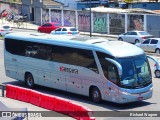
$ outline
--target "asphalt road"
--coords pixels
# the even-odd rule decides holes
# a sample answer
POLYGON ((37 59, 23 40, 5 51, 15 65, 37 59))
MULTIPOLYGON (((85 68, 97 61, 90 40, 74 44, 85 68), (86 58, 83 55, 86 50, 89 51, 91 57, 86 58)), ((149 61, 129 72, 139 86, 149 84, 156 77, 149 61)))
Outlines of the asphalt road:
MULTIPOLYGON (((138 111, 160 111, 160 79, 154 77, 153 70, 154 63, 151 61, 149 61, 151 66, 152 73, 153 87, 154 85, 153 97, 150 99, 138 102, 126 104, 124 105, 115 104, 110 102, 106 102, 104 101, 100 104, 96 104, 90 101, 88 97, 86 97, 69 93, 48 88, 40 86, 37 86, 35 89, 41 92, 50 94, 69 99, 77 103, 85 106, 89 108, 94 111, 129 111, 133 112, 138 111)), ((16 80, 6 77, 4 72, 4 68, 3 49, 3 41, 0 41, 0 79, 0 83, 6 84, 9 83, 25 87, 24 83, 20 82, 17 82, 16 80)), ((96 117, 97 120, 111 120, 109 119, 116 120, 140 120, 155 120, 160 118, 155 117, 124 117, 96 117)), ((160 59, 160 58, 156 57, 159 59, 160 59)), ((113 114, 115 113, 110 113, 113 114)), ((160 115, 160 112, 159 113, 160 115)))

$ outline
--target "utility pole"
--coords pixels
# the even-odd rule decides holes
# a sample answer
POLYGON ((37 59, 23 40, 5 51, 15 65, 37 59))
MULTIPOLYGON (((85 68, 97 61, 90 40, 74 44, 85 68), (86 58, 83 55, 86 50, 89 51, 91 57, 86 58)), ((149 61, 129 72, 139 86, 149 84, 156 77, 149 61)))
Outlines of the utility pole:
POLYGON ((92 36, 91 31, 92 26, 91 25, 91 0, 90 1, 90 38, 92 36))

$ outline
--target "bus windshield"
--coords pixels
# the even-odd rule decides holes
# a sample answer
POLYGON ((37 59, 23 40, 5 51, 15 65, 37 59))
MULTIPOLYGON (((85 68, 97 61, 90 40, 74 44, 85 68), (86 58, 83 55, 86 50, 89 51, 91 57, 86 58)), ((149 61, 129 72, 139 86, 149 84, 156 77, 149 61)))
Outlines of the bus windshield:
POLYGON ((130 88, 131 87, 135 88, 140 87, 146 86, 151 83, 151 73, 148 60, 147 59, 145 55, 142 55, 138 56, 123 58, 118 58, 117 61, 121 64, 123 72, 122 71, 122 75, 120 81, 120 85, 126 87, 130 88))

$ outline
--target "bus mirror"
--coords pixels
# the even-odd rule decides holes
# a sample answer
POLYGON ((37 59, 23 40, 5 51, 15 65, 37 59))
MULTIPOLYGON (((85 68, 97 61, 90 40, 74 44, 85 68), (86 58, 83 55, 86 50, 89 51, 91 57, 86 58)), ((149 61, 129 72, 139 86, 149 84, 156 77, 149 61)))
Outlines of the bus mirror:
POLYGON ((151 56, 147 55, 147 59, 148 58, 152 60, 156 63, 156 69, 159 70, 160 70, 160 66, 158 60, 155 58, 151 56))
POLYGON ((115 66, 116 64, 116 68, 117 66, 119 76, 122 76, 122 67, 118 62, 114 60, 109 58, 105 58, 106 60, 114 64, 115 66))

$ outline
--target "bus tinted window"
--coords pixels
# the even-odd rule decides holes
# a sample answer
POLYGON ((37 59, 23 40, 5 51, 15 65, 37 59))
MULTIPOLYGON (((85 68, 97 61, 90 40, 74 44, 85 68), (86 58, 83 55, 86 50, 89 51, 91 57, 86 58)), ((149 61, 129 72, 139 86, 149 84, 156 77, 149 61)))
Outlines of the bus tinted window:
POLYGON ((20 42, 16 40, 10 39, 5 39, 5 47, 7 51, 13 54, 24 56, 25 54, 25 48, 28 46, 24 43, 26 42, 20 42))
POLYGON ((98 73, 98 69, 92 52, 91 50, 86 50, 74 48, 59 46, 55 45, 51 45, 39 43, 32 42, 26 41, 17 40, 11 39, 5 39, 5 46, 7 51, 13 54, 29 57, 41 59, 45 60, 58 62, 68 64, 80 66, 85 67, 92 70, 93 71, 97 73, 98 73))
POLYGON ((93 70, 94 71, 98 72, 97 66, 92 52, 91 50, 86 50, 74 48, 67 47, 57 46, 53 46, 52 59, 53 61, 69 64, 80 66, 82 66, 93 70))
POLYGON ((51 56, 51 45, 44 44, 38 43, 33 42, 25 41, 10 39, 5 39, 5 46, 7 51, 13 54, 19 55, 22 56, 31 57, 41 59, 48 60, 51 56))
POLYGON ((118 84, 118 72, 115 65, 104 59, 107 58, 114 58, 106 54, 100 52, 96 52, 100 62, 104 75, 108 80, 116 84, 118 84))

